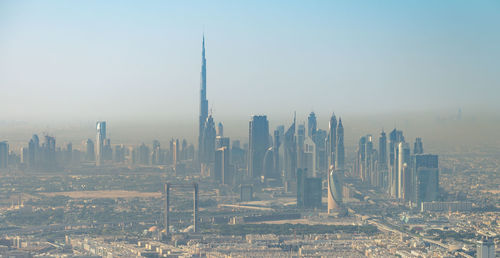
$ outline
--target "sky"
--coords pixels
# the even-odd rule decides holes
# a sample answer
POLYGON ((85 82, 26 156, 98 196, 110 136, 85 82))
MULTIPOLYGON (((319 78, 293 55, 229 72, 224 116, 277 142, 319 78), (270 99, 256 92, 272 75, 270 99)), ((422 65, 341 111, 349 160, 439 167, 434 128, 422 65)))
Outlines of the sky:
POLYGON ((444 112, 455 114, 459 108, 468 113, 494 113, 500 110, 500 1, 385 1, 91 1, 42 1, 0 0, 0 121, 55 122, 66 121, 91 124, 100 119, 120 123, 150 123, 155 120, 171 126, 196 124, 198 119, 201 52, 201 38, 205 32, 207 55, 207 95, 210 107, 217 121, 248 121, 251 114, 265 114, 275 121, 290 121, 295 110, 305 119, 309 112, 315 111, 324 125, 332 112, 345 116, 381 115, 389 113, 420 112, 438 116, 444 112))

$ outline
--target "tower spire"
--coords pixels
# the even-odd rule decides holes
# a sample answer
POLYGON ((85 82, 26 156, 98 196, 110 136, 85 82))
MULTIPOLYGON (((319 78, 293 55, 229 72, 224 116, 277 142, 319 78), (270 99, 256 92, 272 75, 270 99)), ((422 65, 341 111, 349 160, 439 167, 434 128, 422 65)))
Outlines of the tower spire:
POLYGON ((205 36, 203 32, 202 39, 202 58, 201 62, 200 85, 200 105, 199 126, 198 149, 198 160, 204 160, 204 155, 202 151, 204 142, 204 135, 203 133, 205 129, 205 123, 207 119, 208 115, 208 101, 206 95, 206 67, 205 44, 205 36))

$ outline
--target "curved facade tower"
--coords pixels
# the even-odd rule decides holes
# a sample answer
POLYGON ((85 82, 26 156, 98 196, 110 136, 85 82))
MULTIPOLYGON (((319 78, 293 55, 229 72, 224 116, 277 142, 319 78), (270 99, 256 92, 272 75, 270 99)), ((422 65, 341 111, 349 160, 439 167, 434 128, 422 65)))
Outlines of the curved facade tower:
POLYGON ((342 192, 343 184, 343 170, 334 170, 334 166, 330 166, 328 177, 328 214, 335 213, 343 213, 344 209, 343 208, 342 192))

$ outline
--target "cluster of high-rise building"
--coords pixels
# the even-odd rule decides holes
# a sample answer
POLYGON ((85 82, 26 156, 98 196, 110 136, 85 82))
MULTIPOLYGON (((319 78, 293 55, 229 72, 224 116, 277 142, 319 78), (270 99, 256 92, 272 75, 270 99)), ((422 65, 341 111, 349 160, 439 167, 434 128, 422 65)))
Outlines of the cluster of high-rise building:
POLYGON ((374 137, 371 135, 367 135, 360 138, 358 147, 354 172, 354 176, 359 178, 366 183, 385 190, 391 196, 405 203, 419 205, 424 202, 436 201, 438 197, 439 185, 439 176, 438 155, 424 154, 423 143, 421 138, 416 138, 412 151, 408 142, 406 142, 401 130, 394 129, 389 134, 389 139, 384 131, 381 132, 378 143, 378 151, 374 145, 374 137))
MULTIPOLYGON (((297 192, 298 206, 306 208, 317 208, 321 206, 322 181, 330 177, 330 170, 335 171, 336 175, 343 174, 345 161, 344 140, 344 132, 342 122, 333 114, 330 119, 328 131, 319 129, 315 113, 311 112, 307 119, 307 124, 298 124, 294 115, 293 121, 286 131, 284 125, 278 125, 274 131, 270 129, 268 117, 264 115, 252 115, 249 122, 248 143, 248 148, 240 148, 239 143, 231 148, 230 143, 230 138, 224 136, 222 123, 218 123, 217 128, 212 114, 208 113, 207 87, 206 72, 207 64, 205 48, 205 39, 203 36, 201 70, 199 130, 198 145, 198 160, 202 174, 210 176, 217 182, 228 185, 235 185, 244 181, 271 186, 284 186, 286 192, 297 192)), ((342 199, 340 195, 342 191, 336 191, 338 208, 342 199)), ((337 187, 341 187, 342 180, 337 180, 337 187)))
MULTIPOLYGON (((269 186, 284 186, 285 192, 297 194, 297 205, 306 208, 321 206, 321 194, 323 182, 327 182, 328 212, 344 212, 342 203, 343 183, 346 171, 345 166, 344 131, 342 120, 332 113, 326 131, 318 127, 318 119, 313 111, 307 118, 307 123, 298 123, 295 114, 290 126, 279 125, 272 131, 267 115, 252 115, 249 122, 248 144, 244 146, 224 135, 224 128, 222 122, 216 123, 213 116, 208 110, 207 89, 207 63, 205 45, 205 37, 203 37, 202 46, 200 89, 200 104, 198 146, 197 152, 192 144, 188 144, 186 140, 172 139, 169 143, 169 148, 162 148, 160 142, 156 140, 151 145, 127 146, 120 144, 112 145, 107 133, 107 123, 99 120, 96 124, 96 136, 95 143, 91 138, 84 141, 82 150, 73 149, 72 143, 67 144, 64 149, 56 148, 55 138, 47 135, 41 144, 37 135, 33 136, 27 147, 22 148, 20 162, 28 168, 39 169, 50 169, 80 162, 103 166, 110 164, 155 165, 172 165, 175 172, 183 170, 184 161, 193 161, 202 174, 223 185, 258 184, 269 186)), ((404 202, 417 204, 436 200, 438 196, 438 156, 424 153, 422 140, 417 138, 411 151, 410 145, 406 142, 402 131, 395 129, 388 136, 383 131, 378 140, 378 149, 375 148, 374 137, 367 135, 360 138, 354 169, 349 173, 366 183, 385 190, 391 196, 404 202)), ((0 168, 5 168, 12 159, 7 142, 0 142, 0 168)))
POLYGON ((9 144, 5 141, 0 142, 0 169, 5 169, 9 167, 21 168, 31 170, 53 170, 59 168, 63 168, 76 167, 84 165, 108 166, 109 165, 142 165, 146 166, 151 165, 173 165, 173 169, 177 171, 177 165, 183 166, 183 162, 193 160, 195 156, 193 144, 188 144, 187 140, 171 139, 169 148, 162 149, 158 140, 154 140, 151 147, 145 144, 128 146, 121 144, 116 144, 112 147, 110 139, 106 137, 106 121, 100 121, 96 123, 96 138, 95 143, 91 138, 83 141, 80 149, 74 148, 72 143, 68 143, 61 147, 56 146, 56 138, 49 135, 45 135, 42 142, 37 134, 34 134, 26 146, 21 148, 19 154, 9 150, 9 144))

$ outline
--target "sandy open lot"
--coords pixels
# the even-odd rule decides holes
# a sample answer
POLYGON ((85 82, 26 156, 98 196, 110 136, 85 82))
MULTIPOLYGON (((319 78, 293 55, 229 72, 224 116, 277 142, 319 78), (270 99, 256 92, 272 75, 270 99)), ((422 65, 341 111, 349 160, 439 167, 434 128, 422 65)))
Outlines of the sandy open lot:
POLYGON ((65 196, 76 199, 87 199, 108 198, 137 198, 135 197, 142 198, 160 198, 163 194, 160 192, 140 192, 136 191, 116 190, 105 190, 101 191, 80 191, 64 192, 60 192, 42 193, 43 195, 48 196, 65 196))

